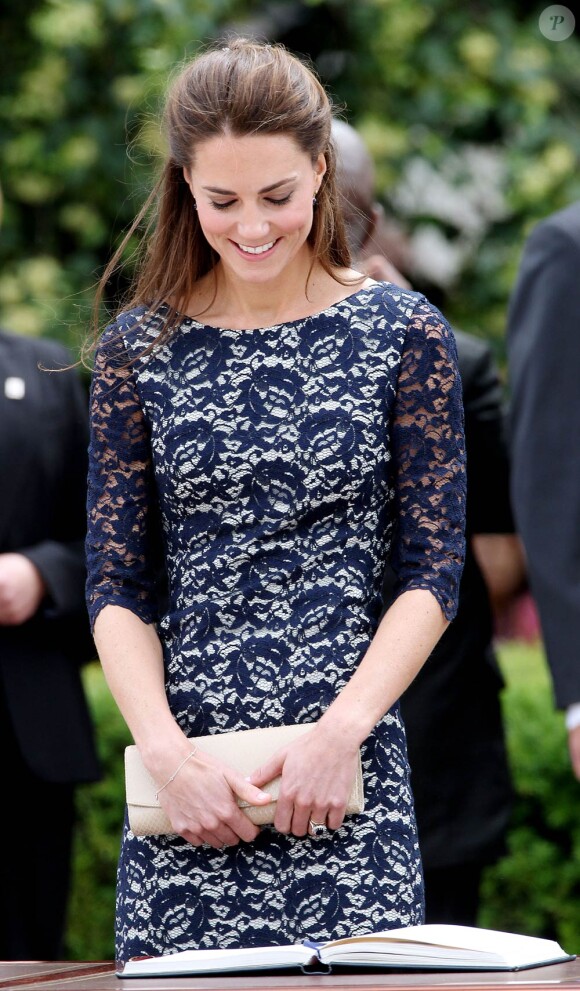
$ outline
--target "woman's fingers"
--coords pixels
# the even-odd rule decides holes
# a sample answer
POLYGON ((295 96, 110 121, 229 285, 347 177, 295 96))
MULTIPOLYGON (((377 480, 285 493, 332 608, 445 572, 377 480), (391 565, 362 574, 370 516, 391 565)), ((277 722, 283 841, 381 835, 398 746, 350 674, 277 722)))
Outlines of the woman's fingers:
POLYGON ((348 759, 336 754, 337 746, 330 747, 313 730, 285 749, 281 756, 281 765, 275 762, 268 762, 252 777, 252 781, 259 781, 272 773, 282 774, 274 824, 280 832, 293 834, 297 836, 313 835, 312 822, 329 830, 339 829, 343 822, 356 770, 356 754, 352 754, 352 768, 348 759))
POLYGON ((239 835, 226 825, 221 825, 211 832, 206 834, 205 838, 205 842, 209 843, 212 847, 219 849, 226 847, 238 845, 240 841, 239 835))
POLYGON ((233 834, 233 841, 227 843, 222 841, 222 837, 212 832, 205 832, 201 835, 186 830, 182 835, 191 845, 196 846, 208 845, 215 849, 220 850, 225 847, 235 845, 239 842, 239 838, 233 834))
POLYGON ((240 839, 246 842, 252 842, 258 835, 260 831, 259 827, 255 825, 243 811, 237 808, 235 816, 230 822, 232 828, 240 839))
POLYGON ((335 756, 330 761, 324 751, 313 761, 312 752, 314 740, 306 737, 290 747, 283 748, 246 778, 231 768, 200 752, 198 758, 202 766, 188 768, 188 774, 181 777, 181 787, 174 786, 180 812, 176 817, 179 833, 196 845, 207 843, 215 848, 236 845, 239 841, 252 842, 259 835, 259 829, 238 805, 238 800, 244 805, 260 807, 272 801, 272 797, 263 786, 281 776, 281 784, 273 824, 279 832, 300 837, 316 836, 316 826, 331 830, 339 829, 343 822, 347 800, 343 795, 349 792, 348 770, 343 761, 337 773, 335 756), (305 778, 305 767, 311 769, 305 778))
POLYGON ((254 770, 250 776, 249 781, 252 785, 260 789, 281 775, 286 754, 286 748, 278 751, 267 761, 262 765, 254 770))
POLYGON ((226 775, 226 779, 232 790, 238 798, 250 805, 254 805, 259 806, 267 804, 272 801, 272 797, 269 793, 253 783, 253 779, 247 779, 233 772, 226 775))
POLYGON ((316 804, 312 807, 309 817, 309 832, 313 835, 325 835, 315 827, 322 827, 330 832, 339 829, 342 825, 344 821, 346 811, 345 806, 340 803, 334 802, 329 805, 323 806, 316 804))
POLYGON ((342 825, 344 821, 346 811, 346 807, 335 807, 330 808, 327 813, 326 820, 326 824, 329 829, 334 830, 339 829, 342 825))
POLYGON ((195 846, 199 846, 203 845, 204 840, 196 833, 194 833, 186 829, 177 835, 180 835, 192 845, 195 846))
POLYGON ((295 832, 294 823, 294 800, 289 796, 281 793, 277 801, 274 822, 275 829, 280 832, 286 834, 292 832, 296 835, 304 835, 305 831, 302 833, 295 832))
POLYGON ((237 798, 253 806, 264 805, 271 801, 271 796, 247 782, 244 778, 234 772, 226 770, 221 779, 221 788, 216 788, 216 798, 212 804, 208 793, 207 804, 196 816, 198 822, 189 827, 194 834, 200 837, 202 842, 206 842, 217 848, 225 846, 237 845, 240 841, 250 842, 256 839, 259 829, 239 807, 237 798))
POLYGON ((229 772, 226 777, 228 784, 232 791, 234 806, 231 817, 228 821, 230 826, 241 839, 247 842, 254 840, 259 833, 259 829, 237 804, 237 798, 251 806, 262 806, 272 801, 272 796, 268 793, 257 787, 240 775, 234 772, 229 772))
POLYGON ((242 840, 249 842, 256 838, 259 830, 237 807, 233 812, 228 813, 228 818, 220 819, 218 815, 204 813, 199 816, 199 823, 194 826, 188 825, 184 828, 179 830, 179 834, 194 845, 201 845, 205 843, 217 849, 236 845, 242 840))

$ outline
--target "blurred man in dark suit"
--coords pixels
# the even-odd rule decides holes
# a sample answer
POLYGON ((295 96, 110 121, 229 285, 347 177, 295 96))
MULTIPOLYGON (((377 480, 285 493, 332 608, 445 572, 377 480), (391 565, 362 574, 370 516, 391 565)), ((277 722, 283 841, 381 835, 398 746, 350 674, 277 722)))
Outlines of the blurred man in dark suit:
POLYGON ((512 491, 514 510, 526 551, 531 588, 539 611, 543 638, 552 675, 557 706, 566 709, 569 750, 574 775, 580 780, 580 349, 580 201, 537 224, 525 245, 518 276, 510 301, 507 344, 511 394, 513 482, 512 491))
MULTIPOLYGON (((467 464, 467 556, 461 584, 458 614, 401 701, 407 735, 420 843, 425 870, 426 922, 476 925, 480 879, 484 866, 494 862, 502 852, 511 808, 511 787, 500 706, 501 677, 493 650, 493 619, 489 588, 498 600, 516 590, 524 577, 520 545, 514 535, 509 496, 509 471, 501 386, 489 347, 483 341, 455 330, 465 409, 467 464)), ((374 202, 374 172, 369 153, 357 132, 343 122, 334 122, 333 137, 337 149, 339 182, 344 199, 344 214, 357 267, 371 275, 407 287, 408 283, 384 255, 381 211, 374 202)), ((384 591, 386 605, 397 577, 387 568, 384 591)))
POLYGON ((70 871, 75 783, 98 779, 98 767, 88 712, 78 666, 93 654, 84 608, 84 549, 87 429, 87 403, 81 382, 75 371, 41 372, 39 365, 54 369, 68 365, 66 349, 55 343, 0 332, 0 638, 0 742, 3 794, 0 828, 0 959, 57 959, 61 954, 70 871))

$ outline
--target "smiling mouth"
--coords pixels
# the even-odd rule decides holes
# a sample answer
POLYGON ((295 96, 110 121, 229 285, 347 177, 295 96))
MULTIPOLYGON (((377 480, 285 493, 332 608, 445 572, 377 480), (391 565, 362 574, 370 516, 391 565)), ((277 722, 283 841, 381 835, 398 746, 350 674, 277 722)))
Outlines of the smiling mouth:
POLYGON ((238 248, 245 253, 255 255, 261 254, 266 252, 270 250, 276 243, 276 239, 270 242, 255 247, 244 245, 236 242, 238 248))

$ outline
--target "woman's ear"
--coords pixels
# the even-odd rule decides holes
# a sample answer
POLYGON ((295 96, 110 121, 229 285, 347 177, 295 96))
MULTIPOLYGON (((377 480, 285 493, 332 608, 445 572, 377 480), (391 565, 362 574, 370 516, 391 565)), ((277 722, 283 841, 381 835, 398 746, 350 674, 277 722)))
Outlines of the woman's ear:
POLYGON ((183 176, 185 181, 189 187, 192 194, 193 195, 192 183, 191 170, 187 167, 183 167, 183 176))
POLYGON ((327 170, 327 165, 325 155, 322 153, 320 153, 317 159, 315 164, 314 169, 315 176, 317 180, 317 185, 316 189, 320 188, 322 181, 324 175, 327 170))

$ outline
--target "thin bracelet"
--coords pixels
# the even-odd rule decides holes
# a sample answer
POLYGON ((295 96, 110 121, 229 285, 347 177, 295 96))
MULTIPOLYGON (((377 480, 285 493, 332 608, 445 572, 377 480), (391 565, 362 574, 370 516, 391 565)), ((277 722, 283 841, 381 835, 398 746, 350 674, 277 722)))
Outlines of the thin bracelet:
POLYGON ((174 772, 169 778, 158 790, 155 794, 156 802, 160 793, 175 779, 179 772, 188 761, 195 755, 197 751, 197 747, 194 747, 191 751, 180 763, 174 772))

